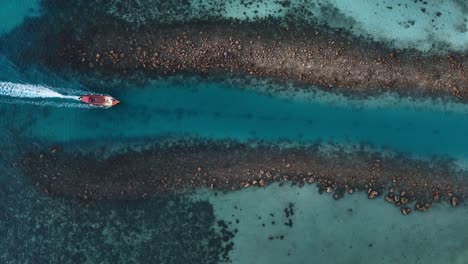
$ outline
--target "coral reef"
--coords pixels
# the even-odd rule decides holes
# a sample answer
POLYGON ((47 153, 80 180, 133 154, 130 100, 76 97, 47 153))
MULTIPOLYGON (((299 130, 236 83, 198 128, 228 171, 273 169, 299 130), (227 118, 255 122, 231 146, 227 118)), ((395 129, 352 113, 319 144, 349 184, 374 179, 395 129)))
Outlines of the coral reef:
POLYGON ((399 155, 391 155, 362 151, 348 153, 344 150, 328 151, 321 150, 320 145, 282 148, 274 145, 251 146, 234 142, 214 141, 180 141, 161 143, 148 150, 117 153, 105 159, 94 158, 90 155, 73 154, 72 152, 55 152, 51 153, 34 151, 24 156, 18 168, 45 192, 55 196, 93 200, 107 199, 114 200, 144 199, 149 197, 191 191, 203 187, 221 191, 237 190, 253 186, 263 187, 273 182, 288 182, 301 185, 317 182, 320 192, 332 193, 335 200, 357 191, 366 191, 370 200, 379 197, 399 207, 416 201, 416 209, 423 211, 430 208, 432 202, 447 201, 456 207, 465 197, 468 177, 465 172, 457 170, 449 160, 422 161, 399 155))

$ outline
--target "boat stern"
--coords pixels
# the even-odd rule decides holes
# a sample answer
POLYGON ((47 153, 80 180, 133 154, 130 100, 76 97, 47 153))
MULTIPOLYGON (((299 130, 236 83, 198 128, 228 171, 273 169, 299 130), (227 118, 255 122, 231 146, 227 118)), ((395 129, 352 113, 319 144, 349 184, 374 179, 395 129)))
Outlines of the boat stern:
POLYGON ((86 104, 90 103, 90 97, 87 95, 83 95, 85 96, 80 96, 79 99, 81 102, 86 103, 88 103, 86 104))

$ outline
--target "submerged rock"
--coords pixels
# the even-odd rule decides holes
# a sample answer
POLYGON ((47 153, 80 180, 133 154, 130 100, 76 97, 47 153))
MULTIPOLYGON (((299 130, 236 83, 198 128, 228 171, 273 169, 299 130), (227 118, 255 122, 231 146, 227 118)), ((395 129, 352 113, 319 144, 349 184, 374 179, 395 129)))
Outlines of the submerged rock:
POLYGON ((391 193, 387 195, 386 194, 385 200, 390 203, 394 204, 396 202, 395 200, 395 196, 391 193))
POLYGON ((403 215, 407 215, 411 213, 411 209, 407 207, 403 207, 401 208, 401 212, 403 215))
POLYGON ((403 196, 403 197, 400 198, 401 205, 402 204, 404 204, 402 205, 407 204, 408 200, 408 198, 403 196))
POLYGON ((415 209, 422 212, 425 212, 433 206, 430 203, 418 202, 415 205, 415 209))
POLYGON ((368 198, 371 199, 375 199, 379 194, 377 191, 370 189, 369 188, 368 194, 368 198))

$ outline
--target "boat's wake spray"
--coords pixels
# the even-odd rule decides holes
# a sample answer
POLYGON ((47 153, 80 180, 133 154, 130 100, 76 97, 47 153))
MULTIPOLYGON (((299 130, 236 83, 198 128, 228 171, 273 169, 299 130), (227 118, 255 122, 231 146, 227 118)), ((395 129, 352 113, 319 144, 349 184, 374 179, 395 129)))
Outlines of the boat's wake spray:
POLYGON ((68 95, 64 95, 51 89, 51 88, 45 86, 28 84, 24 84, 8 82, 0 82, 0 96, 7 96, 19 98, 59 98, 68 99, 79 100, 79 96, 68 95))
POLYGON ((83 94, 83 91, 68 91, 65 93, 60 93, 58 89, 47 86, 41 85, 6 82, 0 81, 0 103, 15 104, 29 104, 46 106, 65 107, 77 107, 82 108, 87 106, 75 101, 79 101, 79 96, 73 94, 83 94), (38 99, 57 99, 55 100, 36 100, 38 99), (67 101, 59 100, 61 99, 65 99, 67 101))

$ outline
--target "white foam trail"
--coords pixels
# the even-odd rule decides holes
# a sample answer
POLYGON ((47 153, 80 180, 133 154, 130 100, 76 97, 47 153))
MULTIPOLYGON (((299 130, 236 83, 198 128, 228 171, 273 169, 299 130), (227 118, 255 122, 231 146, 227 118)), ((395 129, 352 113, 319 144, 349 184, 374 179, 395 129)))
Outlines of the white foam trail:
POLYGON ((0 99, 0 104, 27 104, 39 106, 55 107, 76 108, 97 108, 97 107, 85 104, 82 104, 78 102, 68 102, 70 103, 65 102, 61 102, 41 101, 34 101, 26 99, 14 99, 4 100, 0 99))
POLYGON ((79 100, 79 96, 74 96, 64 95, 57 92, 45 86, 40 85, 28 84, 24 84, 8 82, 0 82, 0 95, 13 97, 20 98, 61 98, 68 99, 79 100))
POLYGON ((62 98, 67 99, 79 100, 80 96, 72 96, 62 95, 61 99, 62 98))

